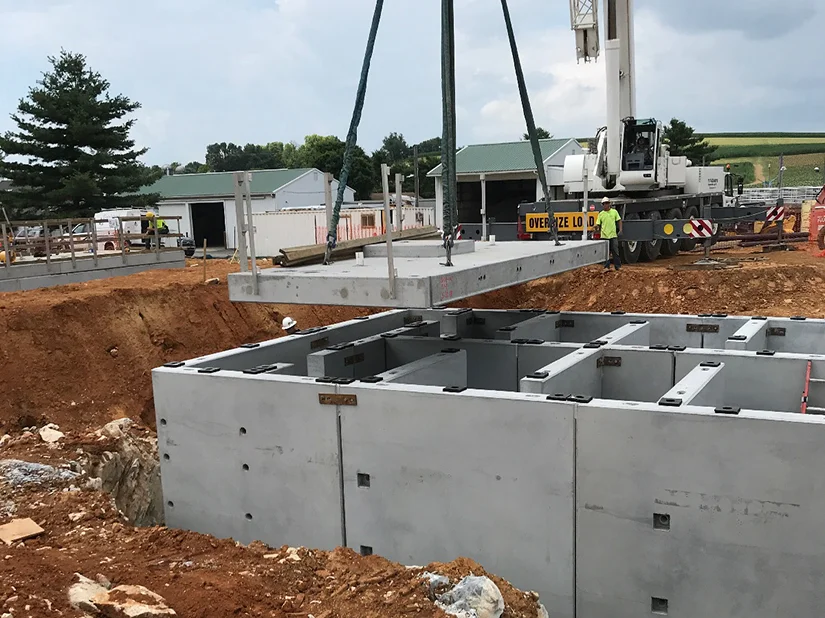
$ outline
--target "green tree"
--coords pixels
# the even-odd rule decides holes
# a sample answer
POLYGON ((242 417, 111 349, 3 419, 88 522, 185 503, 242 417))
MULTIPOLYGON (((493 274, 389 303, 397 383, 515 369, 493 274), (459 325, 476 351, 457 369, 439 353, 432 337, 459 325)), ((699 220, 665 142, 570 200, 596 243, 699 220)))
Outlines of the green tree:
POLYGON ((704 160, 708 164, 716 158, 717 146, 710 145, 700 136, 695 134, 694 129, 681 120, 673 118, 670 123, 664 130, 664 141, 669 144, 671 156, 686 156, 692 163, 699 164, 704 160))
POLYGON ((101 209, 153 204, 159 199, 157 195, 135 195, 138 189, 155 181, 159 175, 138 160, 148 149, 135 149, 135 142, 128 136, 136 120, 124 120, 125 116, 140 108, 140 104, 122 95, 110 96, 109 82, 88 66, 84 56, 62 50, 59 56, 47 58, 52 67, 19 103, 16 113, 11 116, 19 129, 0 136, 0 148, 8 157, 0 163, 0 176, 11 180, 13 189, 4 196, 4 202, 12 208, 17 216, 89 215, 101 209))
MULTIPOLYGON (((305 142, 297 150, 297 160, 300 167, 316 168, 322 171, 331 173, 338 178, 342 169, 345 143, 335 136, 310 135, 305 138, 305 142)), ((358 199, 367 199, 376 182, 372 159, 367 155, 361 147, 356 145, 352 161, 349 178, 347 184, 355 190, 358 199)))
POLYGON ((403 134, 392 132, 382 140, 382 146, 380 152, 384 161, 390 164, 394 164, 409 159, 412 155, 413 151, 412 147, 407 144, 403 134))
MULTIPOLYGON (((552 135, 545 128, 538 126, 536 128, 537 139, 551 139, 552 135)), ((529 133, 525 132, 522 137, 522 140, 526 141, 529 140, 529 133)))
POLYGON ((206 157, 206 165, 210 171, 218 172, 251 170, 258 169, 279 169, 284 167, 283 152, 283 145, 279 143, 274 143, 266 145, 247 144, 242 147, 233 143, 216 143, 207 146, 206 157))

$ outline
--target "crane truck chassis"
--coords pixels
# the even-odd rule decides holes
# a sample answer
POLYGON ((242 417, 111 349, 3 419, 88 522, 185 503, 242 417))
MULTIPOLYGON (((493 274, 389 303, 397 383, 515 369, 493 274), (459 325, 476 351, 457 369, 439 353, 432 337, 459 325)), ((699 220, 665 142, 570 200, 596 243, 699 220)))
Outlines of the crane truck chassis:
MULTIPOLYGON (((611 198, 623 221, 623 232, 620 245, 622 261, 627 264, 674 256, 681 251, 691 251, 700 243, 715 243, 723 232, 741 221, 765 221, 769 207, 763 202, 740 203, 736 201, 726 204, 724 193, 711 194, 682 194, 637 198, 617 197, 611 198), (694 226, 695 220, 701 220, 704 225, 694 226)), ((515 238, 522 240, 547 240, 551 238, 549 216, 545 202, 519 204, 515 238)), ((580 239, 584 222, 584 199, 553 201, 553 212, 561 239, 580 239)), ((600 197, 588 198, 588 230, 592 230, 600 207, 600 197)))

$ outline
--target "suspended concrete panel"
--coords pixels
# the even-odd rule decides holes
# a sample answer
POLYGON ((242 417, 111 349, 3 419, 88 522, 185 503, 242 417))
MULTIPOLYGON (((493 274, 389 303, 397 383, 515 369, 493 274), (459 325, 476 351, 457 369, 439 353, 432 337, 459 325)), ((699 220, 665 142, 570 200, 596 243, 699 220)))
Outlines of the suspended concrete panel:
POLYGON ((397 272, 394 291, 390 287, 387 259, 366 254, 363 265, 356 265, 355 260, 346 260, 326 266, 318 265, 264 269, 256 275, 250 272, 233 273, 227 276, 231 301, 248 302, 310 304, 408 308, 427 308, 606 261, 607 245, 602 241, 570 241, 558 246, 551 242, 475 243, 473 251, 454 253, 452 267, 443 266, 444 256, 433 257, 434 247, 432 241, 409 241, 394 259, 394 267, 397 272), (257 277, 258 293, 254 293, 254 277, 257 277))

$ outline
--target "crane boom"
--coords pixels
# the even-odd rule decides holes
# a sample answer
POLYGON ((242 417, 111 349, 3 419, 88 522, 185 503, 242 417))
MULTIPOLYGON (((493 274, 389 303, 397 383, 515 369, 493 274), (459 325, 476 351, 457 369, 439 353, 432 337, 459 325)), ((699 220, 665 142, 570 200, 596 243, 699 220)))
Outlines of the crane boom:
POLYGON ((598 16, 598 0, 570 0, 571 18, 571 25, 576 34, 576 42, 577 60, 587 62, 598 59, 600 51, 598 16))

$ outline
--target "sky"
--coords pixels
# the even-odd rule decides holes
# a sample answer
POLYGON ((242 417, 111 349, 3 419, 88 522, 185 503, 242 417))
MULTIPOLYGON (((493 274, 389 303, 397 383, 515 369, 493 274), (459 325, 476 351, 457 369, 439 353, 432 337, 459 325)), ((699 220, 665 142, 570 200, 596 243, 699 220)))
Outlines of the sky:
MULTIPOLYGON (((90 65, 110 82, 112 91, 142 103, 132 135, 139 145, 150 149, 144 159, 148 164, 203 161, 207 143, 301 141, 309 134, 346 136, 374 5, 371 0, 105 0, 0 0, 0 132, 15 128, 9 116, 61 48, 86 55, 90 65)), ((825 82, 821 33, 825 4, 819 0, 635 0, 637 115, 666 121, 676 116, 701 131, 823 131, 825 82)), ((440 87, 440 3, 435 0, 386 0, 358 140, 368 152, 380 147, 382 137, 393 131, 402 133, 411 144, 441 134, 440 87)), ((563 0, 510 0, 510 8, 537 123, 558 137, 589 137, 605 122, 604 62, 577 64, 568 3, 563 0)), ((525 128, 499 1, 493 0, 455 0, 458 145, 519 139, 525 128)))

